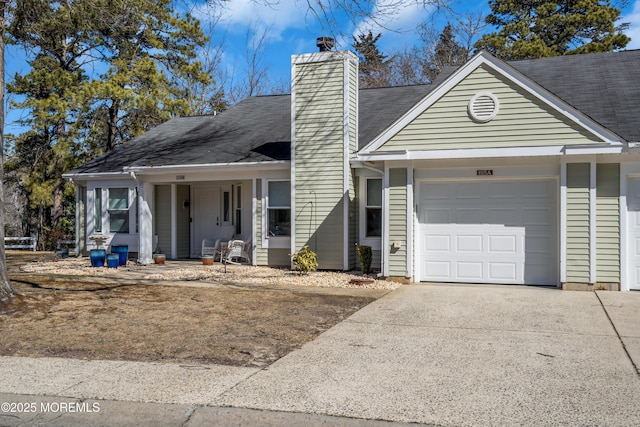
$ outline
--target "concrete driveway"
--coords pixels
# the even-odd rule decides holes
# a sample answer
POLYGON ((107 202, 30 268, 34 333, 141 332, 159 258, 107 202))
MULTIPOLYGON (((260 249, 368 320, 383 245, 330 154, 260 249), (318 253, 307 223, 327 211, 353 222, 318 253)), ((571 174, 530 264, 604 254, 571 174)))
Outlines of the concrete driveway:
MULTIPOLYGON (((78 399, 108 399, 99 415, 100 422, 108 424, 110 412, 117 417, 118 401, 163 403, 147 410, 157 418, 161 412, 184 414, 177 418, 166 416, 164 425, 225 425, 210 407, 253 408, 255 417, 245 418, 241 425, 259 425, 265 414, 277 414, 279 425, 319 424, 346 425, 341 421, 361 419, 457 426, 530 425, 640 425, 640 326, 640 293, 588 292, 568 292, 545 288, 496 286, 432 285, 410 285, 390 293, 267 368, 201 367, 179 365, 52 359, 0 358, 0 393, 17 393, 14 399, 28 400, 28 395, 62 396, 78 399), (330 415, 343 418, 320 419, 315 414, 330 415)), ((55 414, 60 425, 83 425, 98 421, 97 414, 55 414)), ((130 425, 143 425, 145 411, 138 408, 130 425)), ((6 401, 12 394, 1 394, 6 401)))
MULTIPOLYGON (((277 410, 320 413, 352 417, 451 425, 640 425, 640 379, 596 293, 568 292, 543 288, 492 286, 404 286, 365 308, 311 342, 221 396, 217 404, 277 410)), ((637 358, 640 353, 640 294, 620 293, 600 293, 606 307, 613 311, 611 317, 621 322, 618 328, 637 358)))

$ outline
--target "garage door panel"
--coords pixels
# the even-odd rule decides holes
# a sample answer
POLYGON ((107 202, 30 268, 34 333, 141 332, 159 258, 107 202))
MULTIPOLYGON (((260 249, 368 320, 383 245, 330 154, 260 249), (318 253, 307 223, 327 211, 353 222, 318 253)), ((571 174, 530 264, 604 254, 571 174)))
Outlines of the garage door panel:
POLYGON ((456 280, 461 281, 467 281, 476 282, 483 279, 482 278, 484 275, 482 262, 469 262, 461 261, 456 263, 456 280))
POLYGON ((483 235, 457 235, 456 238, 456 250, 459 252, 472 252, 481 253, 483 250, 483 235))
POLYGON ((451 215, 451 209, 426 209, 424 218, 421 218, 421 222, 425 223, 438 224, 447 224, 451 223, 453 219, 451 215))
POLYGON ((509 199, 513 200, 516 196, 514 195, 518 194, 513 190, 516 184, 511 182, 496 182, 487 186, 487 193, 489 199, 509 199))
POLYGON ((451 271, 451 263, 442 261, 427 261, 425 265, 429 269, 430 273, 435 281, 448 281, 451 276, 452 276, 451 271))
POLYGON ((498 283, 516 283, 522 279, 518 277, 518 266, 516 262, 488 262, 488 278, 491 282, 498 283))
POLYGON ((488 237, 488 247, 487 252, 491 254, 492 253, 498 253, 505 254, 503 253, 516 254, 519 250, 517 246, 518 236, 513 235, 509 236, 498 236, 492 235, 488 237))
POLYGON ((549 208, 522 208, 522 224, 526 226, 533 226, 537 225, 546 226, 551 223, 552 213, 549 208))
POLYGON ((501 208, 497 207, 489 207, 487 214, 488 214, 486 220, 482 223, 491 224, 510 225, 514 225, 518 222, 513 218, 517 218, 517 209, 510 207, 501 208))
POLYGON ((449 186, 445 183, 432 183, 428 188, 424 187, 421 195, 421 199, 426 201, 435 200, 450 199, 452 196, 449 186))
POLYGON ((525 242, 527 254, 539 254, 547 257, 548 248, 552 245, 553 241, 551 236, 532 236, 526 238, 525 242))
POLYGON ((452 222, 460 224, 473 224, 477 223, 479 218, 481 218, 485 216, 482 209, 474 208, 457 208, 454 215, 452 215, 452 222))
MULTIPOLYGON (((455 198, 459 200, 478 200, 482 198, 482 191, 480 184, 475 183, 470 185, 455 184, 454 190, 455 198)), ((448 190, 451 191, 451 188, 448 190)))
POLYGON ((449 234, 445 235, 431 234, 428 239, 425 239, 424 247, 429 251, 438 252, 447 252, 447 253, 451 251, 451 240, 452 238, 449 234))
MULTIPOLYGON (((555 180, 533 181, 495 181, 476 183, 436 183, 439 199, 418 199, 420 224, 421 246, 419 256, 422 260, 419 280, 484 283, 523 283, 553 285, 558 283, 557 184, 555 180), (444 198, 445 189, 454 197, 444 198), (430 213, 438 210, 439 216, 430 213), (442 212, 447 212, 446 219, 442 212)), ((418 192, 422 195, 433 194, 430 183, 422 183, 418 192)), ((640 254, 640 238, 638 250, 640 254)))
POLYGON ((521 191, 521 195, 525 198, 529 198, 548 199, 553 192, 553 188, 549 188, 554 184, 550 181, 524 181, 520 183, 519 190, 521 191))

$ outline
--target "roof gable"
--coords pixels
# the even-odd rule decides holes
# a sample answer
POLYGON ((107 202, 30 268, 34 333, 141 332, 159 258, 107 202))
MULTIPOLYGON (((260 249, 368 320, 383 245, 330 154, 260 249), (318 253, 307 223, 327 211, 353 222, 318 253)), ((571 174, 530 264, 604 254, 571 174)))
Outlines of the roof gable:
POLYGON ((481 52, 449 76, 402 117, 360 151, 365 154, 379 151, 488 148, 534 145, 545 139, 544 133, 549 131, 558 134, 562 140, 553 142, 551 138, 541 144, 565 145, 567 138, 575 144, 599 142, 620 145, 623 139, 603 127, 542 87, 506 63, 495 58, 486 52, 481 52), (495 120, 487 123, 474 122, 467 113, 467 107, 471 97, 484 90, 498 92, 499 113, 495 120), (518 124, 524 122, 520 109, 528 106, 527 112, 532 120, 529 125, 541 136, 538 142, 532 138, 532 129, 518 128, 518 124), (522 141, 517 140, 522 136, 529 138, 522 141), (485 135, 478 136, 481 129, 485 135), (441 142, 450 143, 439 146, 441 142), (453 108, 457 111, 445 111, 453 108), (546 125, 548 130, 542 130, 546 125))

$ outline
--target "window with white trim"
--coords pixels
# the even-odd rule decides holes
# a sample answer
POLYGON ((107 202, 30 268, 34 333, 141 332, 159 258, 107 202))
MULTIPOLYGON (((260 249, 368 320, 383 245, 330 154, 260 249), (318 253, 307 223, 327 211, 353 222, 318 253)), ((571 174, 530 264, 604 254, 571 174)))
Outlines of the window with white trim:
POLYGON ((242 233, 242 185, 237 185, 235 189, 235 224, 236 234, 241 235, 242 233))
POLYGON ((96 233, 102 233, 102 188, 94 188, 94 228, 96 233))
POLYGON ((382 179, 376 178, 366 178, 365 223, 365 238, 377 237, 381 237, 382 233, 382 179))
POLYGON ((108 195, 109 232, 113 233, 129 233, 129 188, 109 188, 108 195))
POLYGON ((268 231, 268 237, 285 236, 291 236, 291 198, 290 181, 268 181, 267 211, 268 231))

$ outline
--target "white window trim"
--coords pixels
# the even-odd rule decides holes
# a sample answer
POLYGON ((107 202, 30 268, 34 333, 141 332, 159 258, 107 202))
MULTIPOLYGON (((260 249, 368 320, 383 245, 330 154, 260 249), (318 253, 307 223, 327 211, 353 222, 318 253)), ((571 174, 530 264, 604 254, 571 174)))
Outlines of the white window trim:
MULTIPOLYGON (((359 206, 359 244, 365 246, 370 246, 374 250, 381 250, 381 246, 382 236, 378 237, 366 237, 366 224, 367 194, 367 181, 370 179, 377 179, 382 181, 382 176, 372 176, 370 177, 363 177, 359 180, 360 194, 361 194, 359 206)), ((382 213, 384 202, 383 200, 383 204, 380 208, 382 213)))
MULTIPOLYGON (((268 236, 268 221, 269 199, 268 193, 269 187, 269 182, 291 182, 291 180, 287 178, 283 178, 277 179, 262 179, 262 203, 263 207, 262 212, 262 248, 275 248, 290 249, 291 247, 292 236, 268 236)), ((293 206, 290 205, 291 213, 291 221, 292 226, 291 235, 294 235, 293 224, 293 206)), ((293 200, 289 203, 293 205, 293 200)))
POLYGON ((136 230, 137 217, 136 216, 136 184, 129 181, 102 181, 89 184, 87 187, 87 207, 85 215, 87 222, 87 237, 96 234, 113 236, 117 235, 126 236, 135 236, 140 234, 136 230), (109 218, 108 214, 109 210, 109 190, 112 188, 128 188, 129 233, 111 232, 109 218), (100 216, 102 228, 101 232, 96 232, 95 221, 95 190, 100 188, 102 199, 102 211, 100 216))

